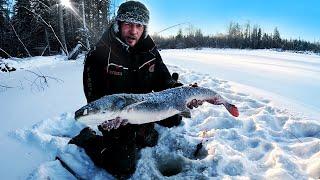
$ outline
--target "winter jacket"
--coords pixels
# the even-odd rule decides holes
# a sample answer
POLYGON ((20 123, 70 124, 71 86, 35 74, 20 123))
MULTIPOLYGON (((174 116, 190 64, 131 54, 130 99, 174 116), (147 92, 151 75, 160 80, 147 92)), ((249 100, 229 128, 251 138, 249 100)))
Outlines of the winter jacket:
POLYGON ((103 96, 118 93, 147 93, 153 91, 158 91, 173 87, 176 82, 172 78, 159 53, 153 41, 149 35, 144 39, 140 40, 134 48, 129 47, 119 39, 111 26, 107 32, 103 36, 94 49, 88 53, 85 62, 83 77, 83 82, 85 94, 88 102, 90 102, 100 98, 103 96))
MULTIPOLYGON (((137 43, 134 48, 130 47, 122 42, 112 26, 104 34, 93 50, 89 52, 85 60, 83 75, 83 81, 84 91, 88 102, 91 102, 103 96, 118 93, 148 93, 154 91, 158 91, 173 87, 178 84, 177 81, 173 80, 167 68, 163 62, 153 40, 148 36, 137 43)), ((158 136, 153 123, 139 125, 133 125, 129 124, 110 131, 105 131, 99 128, 103 135, 104 150, 101 155, 91 150, 93 153, 87 153, 92 155, 92 159, 99 159, 103 162, 95 162, 114 174, 130 174, 134 172, 137 157, 136 156, 137 150, 146 146, 153 146, 157 143, 158 136)), ((181 122, 181 117, 176 116, 164 121, 163 125, 170 126, 176 125, 181 122)))

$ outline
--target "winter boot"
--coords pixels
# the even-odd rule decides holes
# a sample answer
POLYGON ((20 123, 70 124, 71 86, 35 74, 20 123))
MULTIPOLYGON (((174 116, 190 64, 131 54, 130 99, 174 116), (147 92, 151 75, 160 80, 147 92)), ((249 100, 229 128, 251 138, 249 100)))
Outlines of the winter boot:
POLYGON ((76 136, 69 141, 69 144, 74 144, 80 147, 84 148, 84 149, 87 154, 97 166, 101 166, 102 164, 102 156, 101 152, 104 148, 103 140, 102 136, 98 136, 95 131, 88 127, 86 127, 76 136))

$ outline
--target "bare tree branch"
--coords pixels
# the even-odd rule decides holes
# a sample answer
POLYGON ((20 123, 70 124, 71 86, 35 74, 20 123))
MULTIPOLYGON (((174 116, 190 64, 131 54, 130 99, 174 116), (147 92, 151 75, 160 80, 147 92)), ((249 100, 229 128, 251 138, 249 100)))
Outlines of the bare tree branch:
POLYGON ((23 46, 29 57, 32 57, 30 53, 27 48, 18 35, 13 25, 10 23, 10 25, 12 28, 15 34, 19 41, 23 46))
POLYGON ((2 84, 0 84, 0 91, 3 92, 9 89, 16 88, 14 87, 2 84))
POLYGON ((5 88, 10 89, 8 88, 13 88, 15 87, 5 85, 1 85, 0 83, 0 87, 3 88, 5 88))
POLYGON ((6 52, 6 51, 1 48, 0 49, 1 51, 5 53, 8 57, 12 58, 13 57, 6 52))
POLYGON ((48 47, 50 46, 48 44, 44 49, 42 53, 41 54, 42 57, 48 47))
POLYGON ((37 73, 33 71, 29 70, 24 70, 31 73, 35 75, 37 77, 32 81, 31 81, 27 79, 25 79, 31 82, 31 89, 36 88, 38 91, 43 90, 47 87, 49 87, 49 80, 55 80, 57 82, 63 82, 63 80, 50 76, 45 75, 41 73, 39 69, 38 68, 39 73, 37 73))
POLYGON ((47 5, 41 1, 40 0, 36 0, 44 6, 51 11, 51 8, 47 5))
POLYGON ((65 48, 60 40, 56 34, 52 26, 44 20, 41 16, 41 15, 38 14, 32 11, 26 7, 25 6, 21 6, 24 8, 35 15, 41 19, 43 23, 51 29, 55 37, 59 43, 61 47, 66 54, 67 55, 69 54, 67 49, 65 48))

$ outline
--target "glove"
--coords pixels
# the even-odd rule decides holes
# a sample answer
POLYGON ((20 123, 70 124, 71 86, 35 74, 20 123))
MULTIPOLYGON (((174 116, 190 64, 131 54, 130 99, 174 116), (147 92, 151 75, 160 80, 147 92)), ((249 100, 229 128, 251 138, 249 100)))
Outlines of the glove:
POLYGON ((127 119, 123 119, 119 117, 117 117, 114 119, 105 121, 101 124, 101 128, 104 130, 109 131, 112 129, 118 129, 122 124, 122 126, 128 124, 128 120, 127 119))
POLYGON ((171 73, 173 74, 171 75, 174 80, 177 81, 178 81, 179 75, 178 73, 174 72, 175 73, 171 73))
POLYGON ((194 100, 191 100, 188 104, 187 102, 187 107, 191 109, 196 108, 201 105, 202 105, 204 101, 202 100, 192 99, 194 100))
POLYGON ((178 82, 179 74, 177 73, 172 73, 172 78, 175 82, 176 81, 172 86, 173 88, 182 86, 184 85, 180 82, 178 82))
POLYGON ((189 84, 190 87, 198 87, 198 84, 196 82, 192 84, 189 84))
POLYGON ((183 84, 179 82, 177 82, 172 85, 173 88, 183 86, 183 84))

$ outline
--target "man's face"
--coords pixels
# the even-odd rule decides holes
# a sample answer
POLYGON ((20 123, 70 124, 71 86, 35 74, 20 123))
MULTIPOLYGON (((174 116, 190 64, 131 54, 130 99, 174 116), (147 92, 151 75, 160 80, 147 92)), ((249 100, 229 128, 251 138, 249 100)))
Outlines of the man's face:
POLYGON ((120 26, 121 26, 121 39, 125 41, 125 43, 129 45, 131 47, 135 46, 141 37, 144 31, 144 26, 139 24, 130 23, 124 22, 122 22, 120 26))

